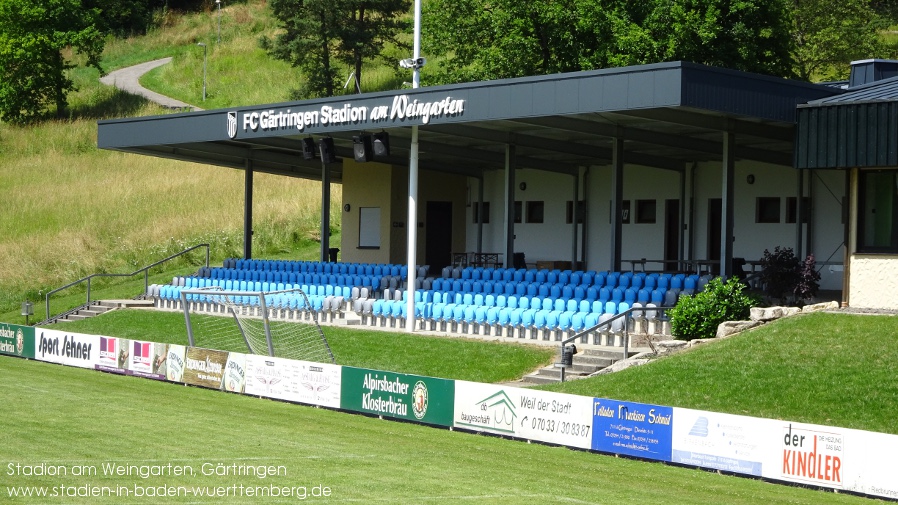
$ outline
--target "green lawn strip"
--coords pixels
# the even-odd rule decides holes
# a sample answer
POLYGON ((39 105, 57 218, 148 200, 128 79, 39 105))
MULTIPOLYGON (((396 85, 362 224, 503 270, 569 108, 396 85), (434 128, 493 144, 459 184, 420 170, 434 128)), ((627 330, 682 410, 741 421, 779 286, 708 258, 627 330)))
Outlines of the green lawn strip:
POLYGON ((6 434, 0 449, 0 503, 284 503, 297 499, 264 499, 235 496, 214 499, 193 497, 167 498, 75 497, 51 499, 16 499, 6 496, 9 486, 165 486, 305 486, 310 491, 316 484, 330 487, 332 501, 354 503, 480 503, 503 504, 590 503, 728 504, 781 503, 869 503, 865 499, 701 471, 427 427, 195 388, 0 356, 0 378, 7 387, 0 389, 0 422, 6 434), (103 464, 177 466, 193 469, 194 475, 170 476, 104 475, 103 464), (10 465, 58 465, 70 470, 77 465, 96 469, 97 476, 30 477, 8 472, 10 465), (225 466, 282 466, 287 474, 260 479, 251 475, 202 475, 203 469, 218 468, 219 463, 225 466))
MULTIPOLYGON (((533 370, 550 362, 556 349, 467 339, 441 337, 334 326, 321 326, 338 364, 359 367, 429 376, 491 383, 518 379, 533 370)), ((97 317, 52 327, 59 330, 160 342, 187 344, 184 316, 181 312, 168 312, 133 309, 115 311, 97 317)), ((246 352, 245 344, 239 340, 225 350, 246 352)), ((203 346, 198 340, 195 345, 203 346)))
POLYGON ((898 422, 894 414, 894 405, 898 404, 898 384, 894 379, 898 370, 898 350, 890 341, 898 324, 896 317, 821 313, 782 319, 719 342, 705 344, 686 352, 659 359, 651 364, 589 379, 544 387, 553 391, 736 414, 796 421, 898 434, 898 422))

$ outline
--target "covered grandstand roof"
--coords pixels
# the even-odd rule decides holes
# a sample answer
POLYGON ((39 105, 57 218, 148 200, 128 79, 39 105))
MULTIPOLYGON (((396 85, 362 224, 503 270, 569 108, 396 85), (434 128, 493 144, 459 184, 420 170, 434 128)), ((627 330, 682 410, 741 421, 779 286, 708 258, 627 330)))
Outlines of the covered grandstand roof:
MULTIPOLYGON (((479 177, 484 170, 503 169, 505 145, 516 144, 518 167, 574 174, 579 166, 611 163, 613 138, 624 139, 624 163, 681 171, 687 163, 722 159, 723 143, 720 132, 733 132, 736 140, 736 158, 792 167, 796 106, 841 93, 834 88, 682 62, 401 90, 158 116, 99 121, 97 142, 100 148, 243 169, 251 162, 254 171, 321 180, 321 161, 303 159, 303 138, 333 136, 337 157, 353 158, 352 137, 360 132, 389 132, 391 155, 378 161, 407 166, 411 126, 420 125, 420 168, 479 177)), ((340 162, 329 165, 330 179, 339 182, 343 176, 340 162)))

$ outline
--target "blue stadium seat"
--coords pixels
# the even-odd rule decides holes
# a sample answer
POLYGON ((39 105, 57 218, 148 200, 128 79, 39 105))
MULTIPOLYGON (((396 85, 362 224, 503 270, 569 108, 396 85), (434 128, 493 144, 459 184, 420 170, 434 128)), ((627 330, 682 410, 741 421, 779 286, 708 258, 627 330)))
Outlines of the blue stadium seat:
POLYGON ((511 309, 517 309, 518 305, 518 299, 516 296, 512 295, 507 297, 506 298, 507 307, 511 309))

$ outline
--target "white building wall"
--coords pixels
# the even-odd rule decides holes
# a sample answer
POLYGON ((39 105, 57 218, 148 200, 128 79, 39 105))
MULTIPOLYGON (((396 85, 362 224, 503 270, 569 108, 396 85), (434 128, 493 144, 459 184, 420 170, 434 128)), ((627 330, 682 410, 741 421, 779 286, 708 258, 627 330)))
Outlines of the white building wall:
POLYGON ((898 309, 898 256, 892 255, 864 255, 856 254, 851 257, 849 292, 849 306, 863 308, 898 309))
MULTIPOLYGON (((797 172, 791 168, 737 160, 735 172, 734 256, 758 261, 766 250, 778 246, 796 248, 796 224, 786 222, 788 198, 797 196, 797 172), (780 197, 780 223, 756 223, 756 201, 758 197, 780 197)), ((515 251, 524 252, 528 263, 540 261, 570 261, 572 256, 572 226, 565 223, 567 202, 573 200, 573 181, 571 176, 534 170, 518 169, 515 181, 515 199, 523 202, 525 222, 515 225, 515 251), (540 224, 526 223, 526 201, 545 201, 544 222, 540 224), (526 184, 526 190, 520 190, 521 182, 526 184)), ((624 200, 629 201, 632 213, 629 224, 624 224, 622 232, 622 259, 662 259, 664 252, 665 200, 680 198, 681 174, 672 171, 627 165, 624 171, 624 200), (636 200, 656 199, 656 219, 654 224, 636 224, 636 200)), ((813 253, 818 261, 841 262, 844 253, 841 220, 841 199, 845 189, 844 172, 818 171, 806 177, 805 195, 811 194, 815 203, 811 247, 807 251, 803 237, 802 254, 813 253)), ((708 259, 708 207, 710 198, 721 198, 721 162, 705 162, 686 169, 686 194, 684 246, 685 255, 694 259, 708 259), (695 206, 690 220, 690 204, 695 206)), ((587 185, 580 184, 581 199, 587 200, 588 218, 587 268, 594 270, 610 269, 610 234, 611 167, 595 166, 585 170, 587 185)), ((483 252, 504 252, 504 171, 497 170, 484 174, 484 200, 490 204, 489 223, 483 225, 483 252)), ((841 289, 842 273, 840 266, 821 266, 821 289, 841 289)), ((477 242, 477 225, 473 221, 472 204, 466 207, 466 250, 475 251, 477 242)), ((475 179, 468 179, 469 204, 476 203, 479 182, 475 179)), ((577 252, 579 260, 583 245, 578 242, 577 252)), ((658 263, 648 268, 661 268, 658 263)), ((625 262, 621 268, 630 268, 625 262)))

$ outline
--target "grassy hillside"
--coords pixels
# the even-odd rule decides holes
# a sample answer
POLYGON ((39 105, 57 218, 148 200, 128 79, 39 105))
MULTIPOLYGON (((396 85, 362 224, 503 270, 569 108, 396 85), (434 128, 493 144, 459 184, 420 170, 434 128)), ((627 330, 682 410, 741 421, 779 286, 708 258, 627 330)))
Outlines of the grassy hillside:
POLYGON ((894 333, 896 317, 886 315, 856 315, 819 313, 788 318, 765 325, 729 339, 700 346, 690 351, 659 359, 654 364, 628 369, 617 373, 545 387, 554 391, 769 418, 790 420, 898 434, 898 426, 893 407, 898 401, 898 386, 893 379, 898 369, 898 350, 889 344, 888 337, 894 333))
MULTIPOLYGON (((0 218, 0 315, 9 322, 23 300, 42 301, 42 293, 95 272, 128 272, 199 242, 211 242, 216 260, 242 253, 243 171, 97 150, 96 145, 96 119, 168 113, 158 107, 99 83, 96 70, 79 68, 72 73, 79 90, 70 96, 70 119, 19 128, 0 123, 0 186, 6 199, 0 218)), ((221 47, 215 47, 217 19, 213 14, 171 15, 164 25, 143 37, 109 41, 101 64, 108 70, 171 55, 176 63, 150 78, 160 89, 190 103, 200 103, 202 52, 196 41, 209 43, 209 98, 205 108, 286 100, 297 73, 286 64, 268 59, 257 47, 257 37, 274 29, 264 1, 252 1, 223 9, 221 47), (245 78, 241 86, 224 78, 226 74, 245 78)), ((254 251, 256 255, 312 258, 316 256, 321 186, 312 181, 286 179, 258 174, 255 179, 254 216, 254 251)), ((336 184, 332 191, 332 229, 340 228, 341 187, 336 184)))

